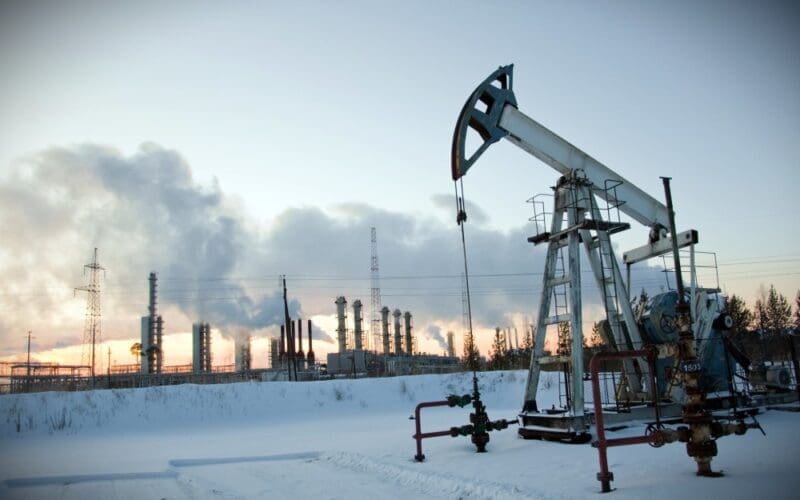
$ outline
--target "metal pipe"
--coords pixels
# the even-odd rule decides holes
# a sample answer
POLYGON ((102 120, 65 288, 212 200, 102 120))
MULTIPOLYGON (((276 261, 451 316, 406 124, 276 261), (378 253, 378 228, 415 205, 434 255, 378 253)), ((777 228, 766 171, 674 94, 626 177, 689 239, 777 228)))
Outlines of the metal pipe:
POLYGON ((652 359, 652 352, 648 350, 602 352, 595 354, 591 359, 590 364, 596 433, 597 439, 593 445, 597 447, 599 456, 600 470, 596 477, 601 483, 601 492, 606 493, 611 491, 610 483, 614 478, 613 473, 608 470, 607 447, 649 442, 649 436, 642 437, 620 438, 610 440, 606 438, 599 380, 599 373, 602 361, 613 360, 620 360, 628 358, 645 357, 649 360, 652 359))
POLYGON ((679 368, 682 375, 686 397, 682 412, 684 422, 689 425, 691 437, 687 443, 687 454, 694 459, 697 465, 697 475, 712 477, 722 475, 710 469, 712 459, 717 453, 717 443, 712 439, 710 426, 712 419, 711 413, 705 407, 705 393, 700 384, 702 365, 696 354, 695 338, 692 329, 692 320, 689 307, 685 298, 675 226, 675 220, 670 187, 670 178, 662 177, 667 205, 678 294, 678 301, 676 308, 675 323, 679 330, 678 349, 679 368))
POLYGON ((421 428, 421 411, 423 408, 443 406, 449 406, 451 401, 445 400, 440 401, 422 402, 417 405, 415 409, 415 422, 416 432, 413 437, 416 441, 416 448, 417 454, 413 457, 416 461, 421 462, 425 460, 425 456, 422 452, 422 439, 433 437, 448 436, 452 435, 450 430, 444 431, 438 431, 426 433, 422 433, 421 428))

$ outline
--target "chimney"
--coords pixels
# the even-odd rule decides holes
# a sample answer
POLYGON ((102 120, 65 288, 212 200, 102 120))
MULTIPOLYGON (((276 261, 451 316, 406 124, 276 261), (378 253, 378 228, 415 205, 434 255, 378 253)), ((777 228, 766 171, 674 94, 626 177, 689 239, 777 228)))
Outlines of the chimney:
POLYGON ((362 304, 360 300, 356 300, 353 302, 354 322, 354 348, 358 351, 362 350, 362 336, 363 338, 362 323, 363 320, 362 315, 362 304))
POLYGON ((412 317, 410 312, 406 311, 404 314, 405 332, 405 346, 406 354, 410 356, 413 355, 412 329, 411 321, 412 317))
POLYGON ((337 330, 338 352, 343 354, 346 350, 346 327, 345 323, 346 317, 346 299, 342 296, 338 296, 335 302, 337 309, 337 330))
POLYGON ((309 318, 308 323, 308 344, 309 350, 308 348, 307 358, 308 366, 313 368, 315 361, 315 357, 312 345, 312 322, 309 318))
POLYGON ((447 355, 450 357, 455 357, 455 356, 454 333, 452 331, 448 331, 447 334, 447 344, 448 348, 447 351, 447 355))
POLYGON ((394 341, 395 355, 402 356, 402 343, 401 330, 400 319, 402 314, 399 309, 395 309, 393 313, 394 321, 394 328, 395 332, 394 337, 394 341))
POLYGON ((281 324, 280 329, 280 333, 281 337, 280 337, 279 360, 281 365, 286 356, 286 351, 285 347, 286 343, 285 326, 281 324))
POLYGON ((300 368, 304 368, 305 362, 305 355, 303 351, 302 344, 302 319, 298 318, 297 322, 298 342, 298 350, 296 354, 296 357, 298 361, 300 368))
POLYGON ((388 307, 384 306, 381 310, 382 322, 382 330, 383 352, 384 355, 387 356, 391 354, 390 345, 389 320, 389 315, 390 311, 388 307))

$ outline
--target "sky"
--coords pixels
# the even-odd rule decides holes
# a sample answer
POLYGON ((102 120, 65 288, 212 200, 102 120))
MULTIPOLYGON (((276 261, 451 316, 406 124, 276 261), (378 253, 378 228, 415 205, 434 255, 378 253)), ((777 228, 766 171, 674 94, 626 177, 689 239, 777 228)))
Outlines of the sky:
MULTIPOLYGON (((717 259, 720 288, 752 302, 771 284, 793 301, 800 286, 797 185, 800 178, 800 11, 793 2, 426 2, 80 2, 11 2, 0 5, 0 251, 0 359, 22 354, 29 329, 38 358, 73 362, 83 333, 85 297, 72 290, 86 283, 83 269, 97 246, 103 267, 103 338, 112 342, 116 362, 130 362, 126 347, 138 337, 139 317, 146 314, 148 272, 159 273, 161 314, 174 341, 198 320, 213 322, 221 349, 235 336, 274 336, 282 311, 277 276, 287 275, 293 315, 315 319, 318 352, 333 349, 335 296, 370 302, 370 227, 377 228, 383 304, 413 312, 420 350, 440 353, 443 331, 462 332, 461 251, 449 161, 452 132, 461 106, 475 87, 499 65, 514 63, 514 89, 520 109, 662 201, 661 176, 671 176, 678 229, 698 229, 704 265, 717 259)), ((537 312, 544 252, 525 241, 534 231, 528 197, 549 191, 558 179, 556 172, 504 140, 491 147, 464 179, 469 219, 466 229, 476 330, 484 347, 494 326, 525 328, 537 312)), ((657 292, 666 285, 659 267, 636 269, 632 286, 657 292)), ((646 243, 647 229, 636 224, 615 239, 620 251, 646 243)), ((188 341, 165 354, 167 364, 188 361, 188 341)), ((585 298, 588 319, 600 312, 597 299, 585 298)), ((702 268, 703 284, 717 287, 715 272, 702 268)))

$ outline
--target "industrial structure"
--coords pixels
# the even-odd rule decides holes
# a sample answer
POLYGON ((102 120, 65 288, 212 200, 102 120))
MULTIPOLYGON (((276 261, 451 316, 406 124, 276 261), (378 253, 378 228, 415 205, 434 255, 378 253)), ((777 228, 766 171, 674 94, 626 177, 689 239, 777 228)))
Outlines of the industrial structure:
POLYGON ((381 343, 380 316, 382 307, 381 303, 380 280, 378 255, 377 240, 377 232, 375 227, 371 227, 371 263, 370 267, 371 275, 371 307, 370 312, 371 316, 370 333, 371 346, 373 350, 377 351, 381 343))
POLYGON ((447 343, 447 356, 452 357, 456 357, 455 350, 454 336, 454 332, 448 330, 446 339, 447 343))
POLYGON ((212 369, 211 338, 211 332, 209 323, 200 323, 192 324, 192 371, 195 373, 210 373, 212 369))
POLYGON ((141 373, 146 374, 158 374, 162 372, 163 364, 163 351, 162 347, 163 331, 163 319, 157 312, 157 278, 155 272, 151 272, 149 276, 149 295, 148 316, 141 317, 141 373))
POLYGON ((390 309, 384 305, 381 309, 381 321, 382 343, 382 352, 384 356, 388 356, 391 352, 391 346, 389 328, 389 319, 390 309))
POLYGON ((337 337, 338 351, 327 355, 326 373, 333 376, 341 375, 350 376, 400 375, 418 373, 440 373, 460 370, 459 359, 454 356, 442 356, 416 353, 413 331, 413 315, 408 310, 404 313, 397 309, 392 313, 394 320, 394 341, 391 341, 389 321, 390 309, 386 306, 381 307, 381 336, 380 349, 367 349, 364 345, 363 338, 365 333, 363 327, 362 304, 360 300, 353 301, 353 329, 348 331, 347 324, 348 317, 346 309, 347 299, 343 296, 338 296, 335 301, 337 318, 337 337))
POLYGON ((89 281, 86 285, 75 288, 75 292, 79 291, 83 291, 87 292, 87 298, 85 318, 85 325, 82 344, 82 365, 90 365, 91 376, 93 380, 95 376, 96 358, 96 345, 100 342, 102 337, 101 304, 101 295, 100 272, 106 270, 98 263, 98 249, 94 247, 94 254, 92 262, 84 266, 84 274, 89 270, 89 281))
POLYGON ((451 152, 451 173, 456 186, 459 226, 466 221, 462 185, 459 197, 459 181, 490 145, 504 138, 555 169, 561 175, 552 195, 552 211, 548 212, 541 195, 531 198, 537 230, 527 241, 547 246, 534 344, 520 418, 520 434, 524 437, 586 442, 590 439, 589 426, 596 419, 600 450, 602 491, 609 491, 613 475, 609 472, 604 447, 647 442, 655 446, 677 441, 686 443, 687 452, 696 462, 698 475, 714 476, 710 461, 717 453, 716 439, 726 434, 743 432, 758 423, 744 424, 747 414, 734 410, 743 404, 734 390, 731 366, 742 361, 722 343, 721 330, 731 326, 718 290, 698 287, 694 267, 694 245, 699 241, 695 229, 677 233, 668 178, 664 178, 666 206, 607 167, 518 110, 512 86, 513 66, 502 67, 493 73, 468 97, 456 123, 451 152), (598 364, 593 360, 594 414, 585 408, 581 268, 581 246, 591 269, 607 317, 601 336, 612 351, 602 356, 622 364, 613 397, 617 418, 654 418, 655 424, 643 438, 605 441, 602 422, 612 416, 611 409, 602 405, 598 388, 598 364), (630 265, 671 252, 677 289, 651 298, 637 320, 630 302, 630 265), (562 408, 539 409, 536 398, 540 371, 549 364, 566 365, 566 400, 562 408), (622 255, 627 268, 627 280, 623 275, 610 236, 631 227, 620 219, 620 213, 649 229, 648 243, 622 255), (565 324, 572 337, 559 356, 544 356, 546 331, 565 324), (678 249, 689 247, 691 286, 684 288, 678 249), (659 419, 671 409, 687 425, 674 429, 666 428, 659 419), (734 408, 727 416, 711 416, 711 399, 717 399, 720 408, 734 408), (478 148, 467 152, 468 134, 477 135, 478 148))

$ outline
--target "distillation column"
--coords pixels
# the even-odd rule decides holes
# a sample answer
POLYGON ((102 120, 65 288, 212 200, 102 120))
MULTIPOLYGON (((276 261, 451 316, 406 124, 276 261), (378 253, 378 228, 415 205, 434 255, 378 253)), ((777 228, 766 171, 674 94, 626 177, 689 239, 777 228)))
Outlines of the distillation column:
POLYGON ((389 318, 390 310, 387 306, 383 306, 381 310, 382 333, 383 353, 385 357, 391 354, 390 343, 389 322, 389 318))
POLYGON ((354 347, 356 351, 361 351, 363 346, 362 345, 363 332, 362 329, 362 305, 361 301, 357 299, 353 302, 354 324, 354 347))
POLYGON ((346 352, 346 306, 347 302, 344 296, 338 296, 335 303, 337 307, 337 329, 338 351, 340 354, 346 352))
POLYGON ((413 355, 412 327, 412 314, 407 311, 404 313, 405 339, 405 348, 406 354, 410 356, 413 355))
POLYGON ((395 354, 399 356, 403 354, 402 349, 402 345, 401 326, 400 319, 402 314, 399 309, 395 309, 393 313, 394 321, 394 331, 395 329, 394 340, 395 354))

